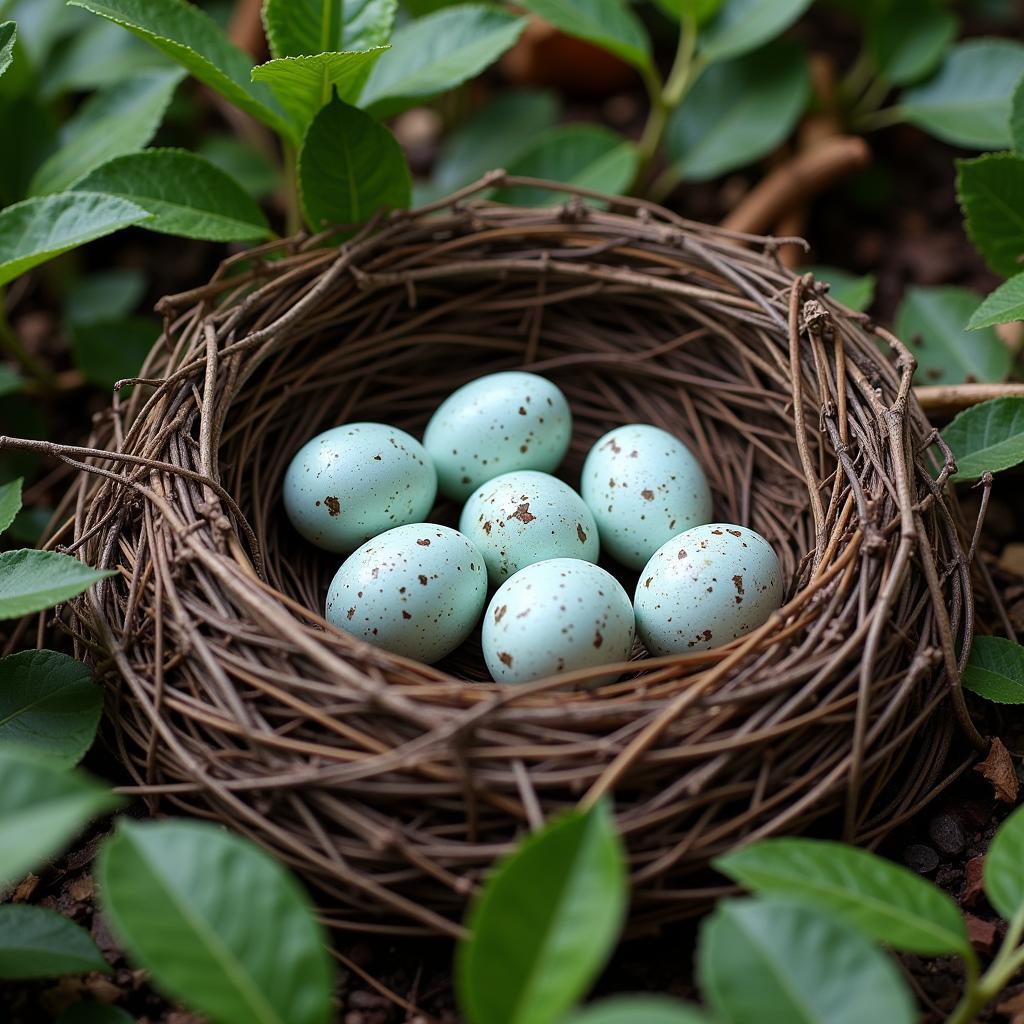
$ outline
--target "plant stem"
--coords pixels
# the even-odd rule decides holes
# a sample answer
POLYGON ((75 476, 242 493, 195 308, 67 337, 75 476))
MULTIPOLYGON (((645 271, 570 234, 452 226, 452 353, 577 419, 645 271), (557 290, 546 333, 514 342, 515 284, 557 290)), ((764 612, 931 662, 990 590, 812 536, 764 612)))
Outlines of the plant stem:
POLYGON ((7 319, 3 292, 0 288, 0 349, 14 359, 25 372, 34 379, 42 389, 48 391, 52 389, 54 376, 47 367, 26 349, 7 319))
POLYGON ((1024 964, 1024 947, 1018 946, 1024 929, 1024 910, 1021 910, 1010 923, 1008 931, 999 951, 986 972, 978 979, 976 960, 972 969, 971 961, 967 961, 968 975, 963 996, 951 1015, 947 1019, 946 1024, 970 1024, 981 1010, 995 999, 1024 964))
POLYGON ((905 120, 904 110, 898 106, 894 106, 860 115, 853 119, 853 128, 858 131, 864 133, 898 124, 905 120))
POLYGON ((870 85, 874 73, 873 62, 865 46, 860 52, 850 69, 840 83, 839 88, 840 94, 851 103, 855 102, 870 85))
POLYGON ((300 231, 303 225, 299 194, 297 168, 297 153, 295 148, 290 142, 283 142, 284 156, 286 226, 285 233, 288 237, 300 231))

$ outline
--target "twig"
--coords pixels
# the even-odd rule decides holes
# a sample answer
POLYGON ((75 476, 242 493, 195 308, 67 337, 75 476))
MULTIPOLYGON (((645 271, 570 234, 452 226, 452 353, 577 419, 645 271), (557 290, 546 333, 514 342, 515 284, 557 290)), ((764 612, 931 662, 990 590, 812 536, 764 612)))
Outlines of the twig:
POLYGON ((1004 397, 1024 397, 1024 384, 1011 383, 1003 384, 982 384, 941 385, 930 385, 915 387, 915 395, 923 410, 928 413, 954 413, 992 399, 1004 397))

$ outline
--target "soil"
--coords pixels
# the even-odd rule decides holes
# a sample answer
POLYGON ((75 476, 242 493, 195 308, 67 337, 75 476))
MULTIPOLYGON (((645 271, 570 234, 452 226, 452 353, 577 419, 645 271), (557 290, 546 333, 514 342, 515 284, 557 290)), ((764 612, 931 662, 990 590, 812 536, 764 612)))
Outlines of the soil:
MULTIPOLYGON (((954 197, 954 157, 962 155, 910 128, 893 128, 871 137, 873 168, 815 201, 807 216, 810 261, 877 276, 877 297, 872 313, 889 323, 906 285, 960 284, 983 290, 996 282, 965 237, 954 197)), ((34 983, 0 983, 0 1020, 21 1024, 49 1021, 64 1008, 83 999, 116 1004, 144 1024, 190 1024, 200 1019, 175 1009, 149 985, 146 974, 129 966, 96 909, 91 863, 102 827, 47 869, 22 881, 12 899, 56 909, 89 929, 111 964, 113 973, 34 983)), ((994 832, 1011 807, 980 774, 967 770, 939 801, 887 838, 880 851, 936 882, 955 898, 967 916, 972 942, 984 960, 998 946, 1005 926, 989 906, 980 887, 982 858, 994 832)), ((345 1024, 456 1023, 450 973, 452 949, 447 943, 342 938, 338 1020, 345 1024)), ((599 983, 595 994, 648 991, 695 999, 692 962, 696 925, 683 924, 656 938, 625 943, 599 983)), ((148 301, 206 279, 221 254, 213 248, 131 231, 89 249, 94 266, 143 266, 153 277, 148 301)), ((1001 562, 999 584, 1015 628, 1024 630, 1024 566, 1019 477, 1001 477, 989 514, 983 552, 994 567, 1001 562)), ((26 344, 59 369, 69 368, 68 351, 45 275, 34 277, 30 290, 18 295, 13 322, 26 344)), ((925 1024, 941 1021, 959 997, 961 974, 957 960, 903 956, 900 964, 919 998, 925 1024)), ((749 188, 754 175, 742 174, 708 185, 678 189, 670 205, 688 217, 718 221, 749 188)), ((52 433, 63 438, 85 437, 91 415, 107 402, 101 393, 77 389, 50 403, 52 433)), ((635 129, 642 106, 639 95, 628 91, 605 100, 580 103, 569 113, 601 119, 622 130, 635 129)), ((1011 986, 982 1020, 1024 1024, 1024 985, 1011 986)), ((44 507, 61 488, 60 476, 37 469, 28 500, 44 507)), ((990 724, 1013 754, 1024 749, 1024 724, 995 717, 990 724)), ((116 780, 118 768, 99 750, 88 761, 95 773, 116 780)), ((0 433, 23 430, 13 402, 0 415, 0 433)), ((424 140, 415 162, 428 167, 436 140, 424 140)), ((843 33, 836 31, 837 48, 845 46, 843 33)))

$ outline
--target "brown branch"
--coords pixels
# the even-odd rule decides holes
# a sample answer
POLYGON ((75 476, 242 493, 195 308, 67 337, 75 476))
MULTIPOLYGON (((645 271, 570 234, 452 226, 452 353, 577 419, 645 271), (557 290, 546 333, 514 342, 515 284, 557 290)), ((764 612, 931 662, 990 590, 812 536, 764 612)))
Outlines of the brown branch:
POLYGON ((982 402, 1001 397, 1024 397, 1024 384, 1010 383, 1006 384, 973 384, 920 386, 915 388, 915 394, 923 410, 929 414, 958 412, 982 402))

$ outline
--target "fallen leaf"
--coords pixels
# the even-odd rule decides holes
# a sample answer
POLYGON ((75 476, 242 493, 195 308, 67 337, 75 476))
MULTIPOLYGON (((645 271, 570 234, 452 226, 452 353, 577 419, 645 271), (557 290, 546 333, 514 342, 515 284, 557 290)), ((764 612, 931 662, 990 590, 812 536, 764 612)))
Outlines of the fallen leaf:
POLYGON ((92 876, 87 874, 71 882, 68 887, 68 892, 73 899, 80 902, 90 902, 94 894, 94 885, 92 876))
POLYGON ((978 951, 984 953, 990 953, 995 945, 996 933, 996 927, 994 923, 982 919, 969 914, 965 915, 969 940, 972 946, 978 951))
POLYGON ((1024 543, 1015 542, 1006 545, 1003 549, 998 562, 999 567, 1009 573, 1024 576, 1024 543))
POLYGON ((960 896, 960 901, 964 907, 973 907, 984 892, 983 873, 984 857, 980 855, 967 860, 964 869, 964 886, 960 896))
POLYGON ((39 876, 29 873, 17 886, 11 896, 11 902, 16 903, 27 902, 31 897, 35 891, 40 881, 39 876))
POLYGON ((1006 1016, 1009 1020, 1009 1024, 1024 1024, 1024 992, 1020 992, 999 1003, 995 1008, 997 1012, 1006 1016))
POLYGON ((1010 753, 1000 739, 996 737, 992 741, 991 747, 987 757, 974 768, 993 785, 995 797, 1001 801, 1012 805, 1017 802, 1019 791, 1019 781, 1015 772, 1010 753))

